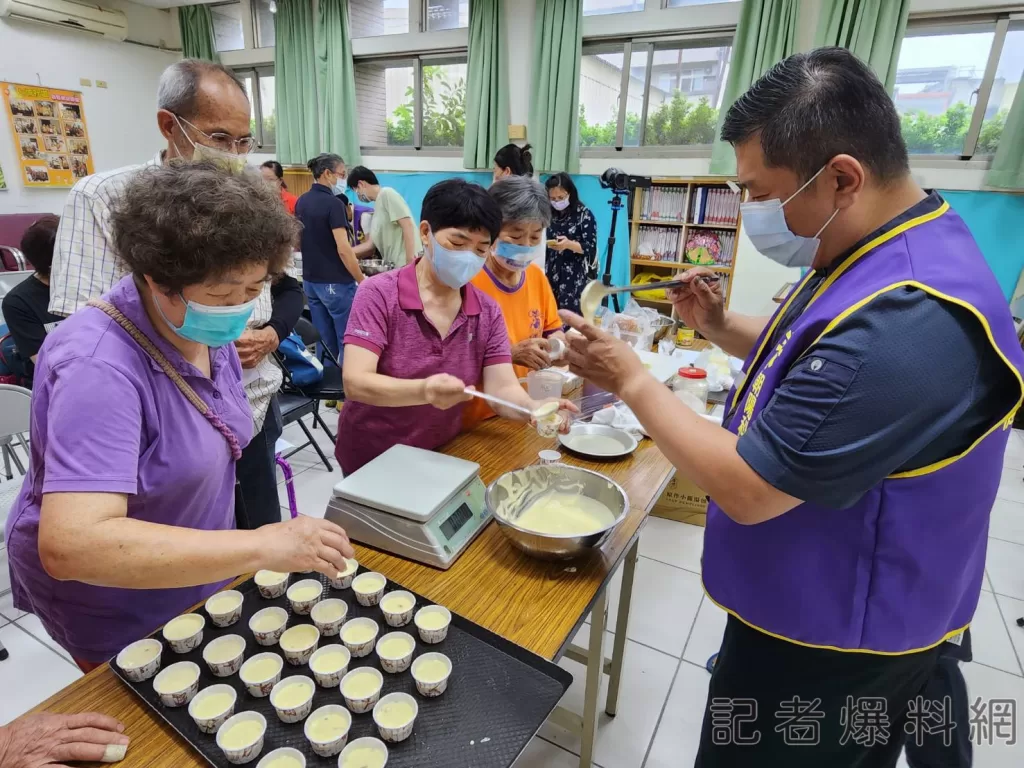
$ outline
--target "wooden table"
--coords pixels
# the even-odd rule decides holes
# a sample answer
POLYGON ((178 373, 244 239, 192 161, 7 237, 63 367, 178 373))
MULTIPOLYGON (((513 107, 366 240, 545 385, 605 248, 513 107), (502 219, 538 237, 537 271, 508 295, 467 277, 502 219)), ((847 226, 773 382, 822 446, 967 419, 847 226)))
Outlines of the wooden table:
MULTIPOLYGON (((545 562, 526 557, 510 545, 494 523, 487 526, 447 572, 357 545, 358 561, 410 589, 548 659, 557 659, 568 650, 572 636, 593 609, 589 654, 570 654, 588 664, 584 718, 560 716, 558 722, 582 729, 581 765, 591 765, 598 692, 603 671, 611 675, 606 711, 614 715, 639 534, 646 517, 672 475, 672 467, 650 440, 644 440, 632 456, 620 461, 595 463, 582 461, 565 454, 565 462, 603 472, 626 490, 632 509, 602 549, 569 564, 545 562), (609 662, 604 659, 605 590, 616 567, 626 560, 613 658, 609 662)), ((182 738, 149 711, 104 665, 39 705, 35 710, 62 713, 100 711, 122 720, 133 743, 121 765, 154 768, 198 768, 207 765, 182 738)), ((493 418, 445 446, 443 452, 479 463, 485 485, 506 471, 536 462, 538 451, 553 446, 526 426, 493 418)))

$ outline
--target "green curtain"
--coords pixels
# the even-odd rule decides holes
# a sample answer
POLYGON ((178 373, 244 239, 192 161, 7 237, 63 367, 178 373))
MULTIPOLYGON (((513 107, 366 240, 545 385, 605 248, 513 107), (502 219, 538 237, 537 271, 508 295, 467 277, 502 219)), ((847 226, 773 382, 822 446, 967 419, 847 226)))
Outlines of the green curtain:
POLYGON ((178 17, 184 57, 214 61, 220 60, 216 49, 211 10, 208 5, 194 5, 178 7, 178 17))
POLYGON ((710 168, 712 174, 734 175, 737 170, 733 148, 719 138, 724 117, 728 109, 749 87, 775 64, 796 52, 796 34, 799 0, 743 0, 733 46, 729 74, 720 110, 710 168))
POLYGON ((582 0, 537 0, 535 12, 535 41, 528 140, 533 147, 534 164, 537 170, 579 172, 578 122, 579 81, 581 62, 582 16, 582 0))
POLYGON ((323 150, 341 155, 349 166, 360 164, 360 153, 354 72, 349 30, 348 0, 319 0, 316 27, 316 52, 317 76, 323 119, 323 150))
POLYGON ((288 164, 305 164, 319 152, 320 140, 316 87, 316 75, 313 20, 310 0, 277 0, 277 12, 274 16, 276 41, 275 48, 276 142, 278 162, 288 164))
POLYGON ((911 1, 907 0, 822 0, 823 4, 815 39, 815 47, 836 46, 847 48, 859 58, 871 66, 890 92, 894 89, 900 46, 905 32, 911 1))
POLYGON ((984 184, 995 188, 1024 190, 1024 94, 1024 89, 1018 88, 1005 123, 1005 126, 990 168, 985 175, 984 184))
POLYGON ((502 21, 502 0, 472 0, 470 7, 464 150, 464 167, 472 169, 491 169, 495 152, 507 142, 508 110, 508 90, 507 51, 502 21))

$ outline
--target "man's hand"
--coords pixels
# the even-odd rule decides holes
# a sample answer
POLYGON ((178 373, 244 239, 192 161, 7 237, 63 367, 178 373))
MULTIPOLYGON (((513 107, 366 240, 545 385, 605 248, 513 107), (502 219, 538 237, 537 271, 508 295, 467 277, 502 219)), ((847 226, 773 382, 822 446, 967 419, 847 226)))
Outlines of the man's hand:
POLYGON ((123 758, 130 740, 123 732, 125 727, 112 717, 97 713, 88 713, 72 715, 59 715, 42 713, 23 716, 0 728, 0 764, 5 768, 41 768, 53 766, 60 767, 71 761, 101 761, 112 762, 123 758))
POLYGON ((550 367, 551 363, 549 352, 550 345, 546 338, 532 337, 521 341, 513 345, 511 349, 512 360, 513 364, 525 367, 535 371, 550 367))
POLYGON ((465 393, 466 386, 459 378, 446 374, 437 374, 427 378, 423 381, 424 391, 424 398, 428 404, 441 410, 447 410, 462 402, 469 401, 473 397, 465 393))
POLYGON ((580 316, 568 311, 562 310, 559 315, 565 323, 579 333, 567 334, 568 347, 566 357, 571 371, 607 391, 620 396, 624 388, 632 379, 644 375, 646 371, 639 357, 629 345, 586 322, 580 316))
POLYGON ((280 342, 276 332, 270 326, 259 329, 247 329, 235 343, 240 359, 242 367, 248 369, 256 367, 264 358, 278 347, 280 342))
POLYGON ((713 332, 724 324, 725 313, 723 296, 719 282, 708 283, 706 278, 715 277, 716 273, 706 268, 698 267, 686 271, 679 279, 687 283, 682 286, 667 289, 666 293, 680 317, 686 325, 706 335, 713 332))

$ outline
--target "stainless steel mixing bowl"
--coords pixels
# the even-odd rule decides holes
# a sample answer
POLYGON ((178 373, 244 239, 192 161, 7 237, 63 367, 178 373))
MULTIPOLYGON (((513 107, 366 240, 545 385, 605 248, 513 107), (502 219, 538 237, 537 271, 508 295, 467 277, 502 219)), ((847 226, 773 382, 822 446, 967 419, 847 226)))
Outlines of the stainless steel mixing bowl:
POLYGON ((360 267, 364 274, 368 276, 376 275, 390 270, 390 265, 386 262, 380 259, 368 259, 360 261, 360 267))
POLYGON ((565 560, 579 556, 594 548, 600 547, 615 528, 624 519, 629 508, 627 496, 619 485, 600 473, 563 464, 529 466, 503 474, 488 486, 485 496, 485 503, 501 530, 513 545, 528 555, 547 560, 565 560), (605 504, 615 516, 614 521, 603 529, 586 535, 558 535, 538 533, 518 526, 515 521, 536 499, 551 491, 556 491, 586 496, 605 504))

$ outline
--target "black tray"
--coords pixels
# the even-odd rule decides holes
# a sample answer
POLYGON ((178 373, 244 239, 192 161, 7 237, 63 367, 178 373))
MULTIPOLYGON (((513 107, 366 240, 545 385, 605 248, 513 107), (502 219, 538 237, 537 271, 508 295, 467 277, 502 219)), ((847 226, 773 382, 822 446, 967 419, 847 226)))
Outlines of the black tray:
MULTIPOLYGON (((384 675, 383 695, 399 691, 414 695, 420 708, 412 736, 399 744, 388 744, 388 768, 482 767, 511 765, 527 745, 572 682, 571 674, 550 662, 453 613, 447 639, 433 646, 421 642, 413 623, 399 629, 416 637, 416 656, 437 650, 452 659, 453 668, 445 694, 427 699, 417 693, 411 672, 384 675)), ((281 653, 279 645, 264 647, 254 641, 247 623, 256 610, 277 605, 289 612, 288 626, 312 622, 310 617, 292 614, 287 598, 264 599, 251 579, 236 588, 244 595, 242 619, 227 628, 216 628, 207 616, 203 645, 188 654, 175 654, 157 632, 152 635, 164 643, 161 669, 177 661, 190 660, 200 666, 200 690, 217 683, 227 683, 239 692, 235 712, 258 711, 267 719, 267 730, 263 750, 250 766, 273 749, 287 745, 304 753, 309 768, 335 768, 339 759, 318 757, 305 740, 302 723, 281 723, 267 697, 257 698, 249 695, 238 674, 223 678, 214 677, 201 657, 202 648, 213 639, 231 633, 246 638, 246 658, 263 651, 281 653)), ((201 733, 184 707, 170 708, 163 706, 153 688, 153 678, 138 684, 127 680, 113 658, 109 664, 115 674, 215 767, 231 768, 212 735, 201 733)), ((342 598, 348 606, 348 619, 363 616, 376 620, 380 627, 379 637, 390 631, 379 607, 361 607, 351 589, 335 590, 324 576, 325 596, 342 598)), ((349 741, 366 736, 379 737, 371 713, 353 714, 349 741)), ((345 705, 339 689, 316 687, 312 709, 331 703, 345 705)), ((375 651, 366 657, 351 660, 349 670, 369 666, 382 669, 375 651)), ((301 673, 312 678, 308 665, 294 666, 285 661, 282 677, 301 673)), ((321 638, 320 646, 342 642, 339 637, 321 638)), ((416 594, 416 609, 432 603, 416 594)), ((316 574, 293 575, 290 584, 301 578, 316 578, 316 574)), ((386 592, 404 588, 389 580, 386 592)))

